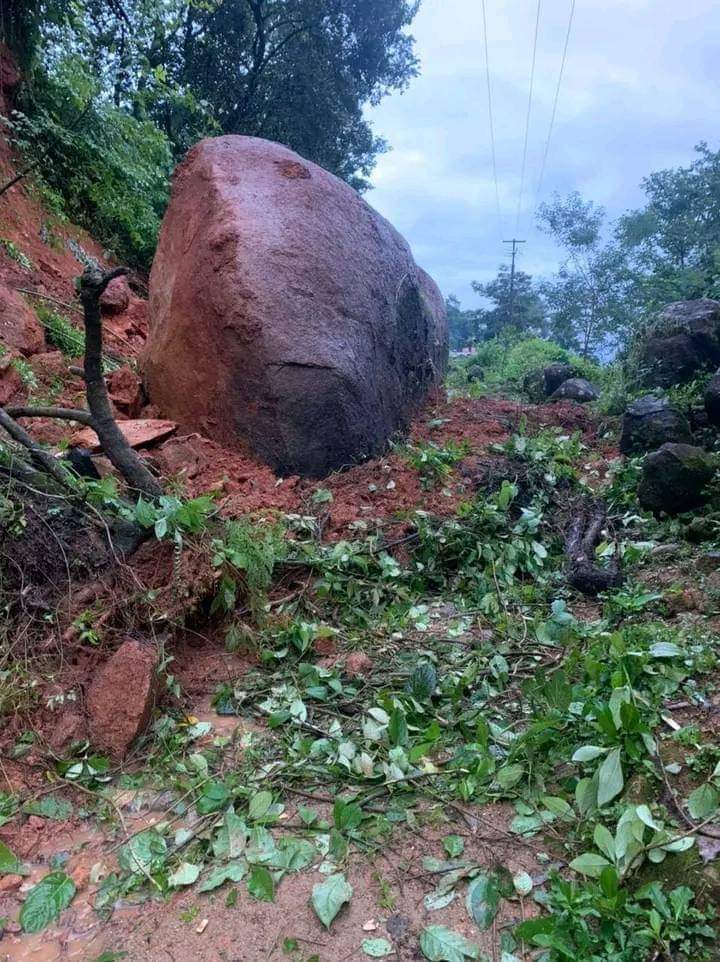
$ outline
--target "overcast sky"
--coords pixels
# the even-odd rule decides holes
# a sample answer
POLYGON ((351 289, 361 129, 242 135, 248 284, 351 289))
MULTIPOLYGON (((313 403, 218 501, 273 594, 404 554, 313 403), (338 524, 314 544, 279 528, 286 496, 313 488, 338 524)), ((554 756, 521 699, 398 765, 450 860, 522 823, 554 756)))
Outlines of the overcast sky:
MULTIPOLYGON (((492 171, 483 44, 481 0, 424 0, 412 28, 422 71, 403 95, 393 95, 368 112, 377 133, 389 140, 393 150, 380 158, 367 199, 391 221, 411 243, 418 262, 434 276, 445 294, 456 293, 466 307, 479 303, 470 282, 492 278, 504 256, 502 241, 515 231, 537 0, 486 0, 501 214, 499 226, 492 171)), ((573 190, 605 206, 612 217, 642 203, 641 178, 650 171, 692 162, 694 144, 705 139, 714 150, 720 146, 720 7, 717 0, 578 0, 541 199, 573 190)), ((525 195, 518 236, 527 239, 518 266, 532 273, 552 272, 558 265, 558 251, 534 228, 536 194, 570 8, 570 0, 543 0, 542 6, 529 141, 525 195)))

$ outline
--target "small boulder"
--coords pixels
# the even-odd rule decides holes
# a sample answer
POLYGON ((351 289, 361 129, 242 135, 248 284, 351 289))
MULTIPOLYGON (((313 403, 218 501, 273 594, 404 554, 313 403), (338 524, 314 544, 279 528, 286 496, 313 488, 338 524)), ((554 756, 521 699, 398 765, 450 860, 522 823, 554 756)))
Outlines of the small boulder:
POLYGON ((646 456, 641 480, 638 490, 638 499, 643 507, 656 513, 678 514, 702 505, 709 499, 707 488, 715 473, 716 467, 715 459, 702 449, 688 444, 668 442, 664 444, 656 451, 646 456))
POLYGON ((700 371, 710 366, 720 364, 720 301, 708 299, 698 299, 671 303, 660 312, 636 346, 636 359, 642 381, 646 386, 665 388, 690 381, 700 371))
POLYGON ((599 393, 585 378, 570 378, 562 383, 550 396, 551 401, 570 400, 580 403, 587 403, 598 399, 599 393))
POLYGON ((117 411, 128 418, 138 418, 144 404, 144 395, 140 379, 130 367, 121 367, 111 373, 106 379, 109 397, 117 411))
POLYGON ((666 399, 648 395, 631 403, 624 414, 620 442, 620 451, 625 454, 637 454, 655 450, 666 442, 674 442, 692 444, 693 438, 689 422, 683 413, 666 399))
POLYGON ((19 294, 4 283, 0 282, 0 344, 9 349, 14 349, 23 355, 30 356, 43 351, 45 347, 45 336, 43 327, 35 314, 19 294))
POLYGON ((100 297, 100 305, 102 314, 108 316, 112 316, 120 314, 127 310, 131 301, 131 293, 126 276, 120 276, 112 280, 100 297))
POLYGON ((149 723, 157 691, 158 649, 153 643, 128 638, 105 664, 99 668, 91 682, 87 697, 87 705, 89 720, 89 736, 93 745, 107 752, 113 759, 120 760, 125 756, 132 743, 145 729, 149 723))
POLYGON ((566 381, 574 378, 577 373, 576 369, 570 364, 563 362, 553 362, 545 367, 531 370, 523 378, 523 389, 533 403, 539 404, 549 397, 566 381))
POLYGON ((712 425, 720 425, 720 370, 711 377, 706 386, 704 396, 704 404, 708 419, 712 425))

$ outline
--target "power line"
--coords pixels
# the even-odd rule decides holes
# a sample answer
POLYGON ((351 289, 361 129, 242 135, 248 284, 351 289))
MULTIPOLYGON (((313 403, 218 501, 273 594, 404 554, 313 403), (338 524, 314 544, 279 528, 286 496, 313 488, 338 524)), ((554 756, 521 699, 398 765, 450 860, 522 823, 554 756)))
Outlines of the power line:
POLYGON ((526 118, 523 153, 521 171, 521 176, 516 219, 516 227, 515 234, 519 233, 519 228, 524 191, 529 134, 533 93, 539 28, 542 0, 538 0, 537 5, 530 79, 529 91, 526 118))
POLYGON ((563 77, 566 63, 576 4, 576 0, 571 0, 571 4, 567 29, 565 37, 560 69, 556 87, 548 134, 543 155, 540 174, 537 189, 535 206, 537 207, 539 202, 547 163, 552 135, 555 123, 560 92, 563 77))
POLYGON ((494 128, 494 116, 492 102, 492 95, 489 62, 488 37, 486 9, 486 0, 482 0, 482 11, 484 42, 488 110, 493 173, 496 203, 496 213, 498 225, 498 233, 502 237, 502 223, 499 188, 497 172, 496 151, 494 128))

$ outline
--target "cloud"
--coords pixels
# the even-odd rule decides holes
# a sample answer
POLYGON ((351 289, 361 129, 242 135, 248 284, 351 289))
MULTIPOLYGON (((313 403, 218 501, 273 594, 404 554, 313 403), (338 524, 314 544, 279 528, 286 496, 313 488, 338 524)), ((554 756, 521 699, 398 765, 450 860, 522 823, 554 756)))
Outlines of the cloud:
MULTIPOLYGON (((380 158, 368 200, 408 238, 420 263, 435 277, 445 294, 456 293, 467 305, 477 303, 470 281, 490 279, 507 253, 501 241, 515 233, 536 4, 534 0, 486 0, 501 216, 498 224, 490 145, 480 0, 425 0, 413 26, 423 72, 403 95, 391 96, 367 113, 377 132, 388 140, 393 150, 380 158)), ((715 119, 720 111, 720 90, 716 81, 720 21, 715 0, 585 0, 578 1, 542 195, 575 190, 606 207, 611 218, 642 202, 641 179, 651 171, 692 161, 694 144, 707 139, 714 148, 715 119)), ((521 267, 537 274, 557 268, 559 252, 533 225, 536 194, 571 0, 553 0, 542 7, 524 194, 519 229, 528 242, 522 250, 521 267)))

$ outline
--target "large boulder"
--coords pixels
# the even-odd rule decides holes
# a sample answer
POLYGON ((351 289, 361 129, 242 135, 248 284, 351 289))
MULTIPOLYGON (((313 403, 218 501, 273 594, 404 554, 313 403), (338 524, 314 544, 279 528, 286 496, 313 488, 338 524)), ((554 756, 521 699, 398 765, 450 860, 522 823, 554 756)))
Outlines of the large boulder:
POLYGON ((665 443, 656 451, 647 456, 643 465, 643 472, 638 491, 638 498, 643 507, 657 513, 663 512, 673 515, 701 506, 709 499, 708 486, 716 471, 716 460, 701 448, 681 443, 665 443))
POLYGON ((699 372, 720 363, 720 301, 708 299, 674 302, 663 309, 636 345, 635 357, 641 382, 647 386, 665 388, 692 380, 699 372))
POLYGON ((599 398, 599 393, 590 382, 583 378, 570 378, 562 383, 550 396, 550 401, 571 400, 580 403, 589 403, 599 398))
POLYGON ((684 414, 666 399, 648 395, 637 400, 629 405, 623 417, 622 429, 619 447, 623 454, 637 454, 655 450, 667 442, 674 442, 692 444, 693 437, 690 425, 684 414))
POLYGON ((447 323, 443 299, 436 285, 415 263, 405 240, 345 183, 281 145, 254 138, 226 136, 203 141, 191 150, 177 171, 150 279, 150 331, 144 362, 145 381, 150 401, 183 426, 228 445, 248 445, 277 471, 317 477, 378 452, 395 432, 406 427, 414 410, 441 379, 447 363, 447 323))
POLYGON ((704 394, 704 405, 707 416, 710 423, 716 425, 720 425, 720 370, 711 377, 706 386, 704 394))

